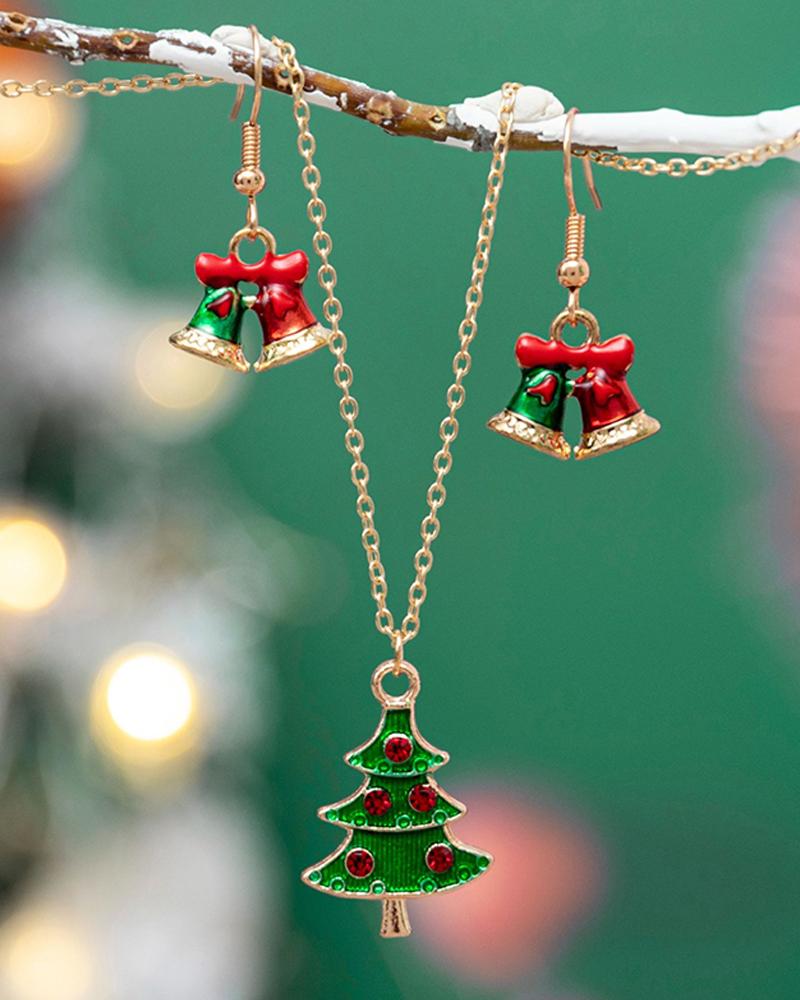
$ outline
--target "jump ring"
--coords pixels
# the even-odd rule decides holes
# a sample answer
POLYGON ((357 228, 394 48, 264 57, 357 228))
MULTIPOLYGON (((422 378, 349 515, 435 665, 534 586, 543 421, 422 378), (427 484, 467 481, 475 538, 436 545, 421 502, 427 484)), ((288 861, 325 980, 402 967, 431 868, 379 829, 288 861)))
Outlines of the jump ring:
POLYGON ((243 239, 247 239, 251 241, 260 240, 264 243, 270 253, 276 253, 277 246, 275 238, 270 231, 262 227, 251 228, 245 227, 236 232, 232 238, 229 245, 229 251, 239 257, 238 249, 243 239))
POLYGON ((414 666, 404 660, 399 663, 400 669, 396 672, 394 660, 388 660, 380 664, 373 673, 371 683, 373 694, 385 709, 404 709, 412 706, 420 690, 420 677, 414 666), (408 681, 408 688, 403 694, 395 696, 389 694, 383 689, 382 682, 389 673, 401 674, 405 675, 408 681))
POLYGON ((586 328, 589 343, 596 344, 600 342, 600 330, 598 320, 588 309, 577 308, 572 318, 567 308, 555 317, 550 328, 550 339, 560 341, 563 329, 566 324, 576 325, 580 323, 586 328))

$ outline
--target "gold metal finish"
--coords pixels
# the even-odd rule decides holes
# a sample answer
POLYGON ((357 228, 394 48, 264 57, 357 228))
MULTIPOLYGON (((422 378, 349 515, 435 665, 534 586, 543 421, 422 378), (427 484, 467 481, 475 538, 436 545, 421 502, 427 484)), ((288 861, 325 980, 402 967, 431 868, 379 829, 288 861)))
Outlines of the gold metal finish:
POLYGON ((408 937, 411 933, 411 926, 408 916, 406 904, 404 898, 385 898, 382 902, 382 918, 380 936, 385 938, 408 937))
POLYGON ((123 51, 129 51, 135 48, 141 40, 139 36, 135 31, 122 29, 116 32, 112 35, 112 39, 117 48, 123 51))
POLYGON ((735 171, 744 167, 757 166, 771 159, 783 156, 800 146, 800 129, 793 134, 782 139, 774 140, 743 150, 720 156, 702 156, 691 161, 676 156, 663 162, 649 157, 631 157, 611 151, 591 150, 573 150, 573 156, 579 157, 603 167, 608 167, 624 172, 636 173, 649 177, 664 175, 680 178, 691 174, 702 177, 710 176, 720 171, 735 171))
POLYGON ((577 289, 582 287, 588 282, 591 272, 588 262, 582 257, 571 258, 567 257, 560 262, 557 272, 557 277, 560 284, 568 289, 577 289))
POLYGON ((551 323, 550 336, 551 340, 561 340, 564 327, 568 324, 575 326, 580 323, 587 329, 587 343, 598 344, 600 341, 600 331, 598 319, 588 309, 578 308, 572 313, 567 309, 558 314, 551 323))
POLYGON ((579 444, 574 447, 574 457, 579 461, 616 450, 657 433, 661 427, 660 422, 643 411, 639 411, 628 417, 593 431, 582 434, 579 444))
MULTIPOLYGON (((262 101, 263 79, 263 50, 262 37, 256 25, 250 24, 250 29, 253 47, 253 76, 254 94, 249 119, 242 124, 242 164, 233 177, 233 184, 237 191, 246 196, 248 201, 246 229, 254 232, 259 229, 258 211, 256 197, 265 187, 266 179, 261 167, 261 130, 258 120, 262 101)), ((237 88, 236 96, 230 117, 235 120, 239 113, 244 95, 244 85, 240 84, 237 88)))
MULTIPOLYGON (((569 214, 566 222, 565 243, 565 253, 557 271, 557 277, 560 284, 569 290, 567 311, 568 320, 573 326, 577 324, 580 311, 580 289, 588 282, 590 275, 590 267, 584 257, 586 217, 578 212, 575 198, 572 168, 572 135, 574 119, 579 110, 574 106, 567 112, 564 131, 563 146, 563 179, 569 214)), ((590 159, 584 158, 582 162, 587 187, 596 208, 601 209, 602 203, 594 182, 590 159)))
MULTIPOLYGON (((574 192, 574 186, 572 172, 572 136, 574 119, 578 112, 577 107, 573 107, 567 112, 563 140, 563 165, 565 189, 570 215, 575 217, 578 213, 574 192)), ((583 167, 586 184, 593 202, 598 210, 602 209, 602 202, 594 182, 590 160, 586 157, 583 162, 583 167)))
POLYGON ((242 165, 234 176, 233 182, 236 190, 248 197, 253 197, 264 189, 266 182, 265 176, 260 166, 261 152, 261 125, 245 122, 242 127, 242 165))
POLYGON ((394 659, 379 664, 372 673, 371 685, 373 693, 376 698, 385 709, 403 709, 412 707, 419 692, 421 684, 418 672, 413 665, 404 660, 398 661, 394 659), (390 673, 395 675, 399 673, 406 677, 408 681, 408 687, 403 694, 395 696, 390 695, 383 689, 382 682, 390 673))
POLYGON ((446 499, 444 480, 453 465, 452 445, 459 433, 457 414, 467 397, 463 383, 472 365, 470 346, 477 333, 477 316, 482 300, 511 135, 518 83, 503 84, 498 129, 494 144, 469 286, 466 295, 466 312, 458 330, 459 345, 452 362, 454 378, 446 393, 447 412, 438 429, 442 444, 433 458, 434 478, 426 494, 428 509, 419 526, 422 543, 414 557, 414 578, 408 592, 408 608, 399 627, 387 605, 388 586, 380 549, 380 537, 375 525, 375 503, 368 490, 370 471, 363 457, 365 442, 357 423, 359 405, 351 390, 354 374, 346 359, 347 337, 339 326, 344 310, 335 293, 338 277, 330 258, 334 242, 324 227, 327 209, 320 195, 321 174, 314 162, 316 143, 309 126, 310 110, 305 97, 305 75, 291 43, 273 37, 273 44, 279 49, 281 66, 278 79, 292 91, 294 115, 298 128, 298 149, 305 163, 301 175, 310 197, 306 211, 315 228, 313 247, 321 261, 317 278, 326 295, 322 311, 332 331, 328 346, 335 357, 334 379, 341 392, 339 410, 346 427, 345 446, 352 458, 351 479, 357 492, 356 509, 362 527, 361 540, 367 559, 371 591, 376 607, 375 623, 378 630, 389 638, 394 648, 416 637, 420 627, 420 609, 427 595, 426 578, 433 564, 432 545, 440 531, 439 513, 446 499))
POLYGON ((584 253, 585 245, 585 226, 586 220, 584 215, 578 214, 569 214, 566 224, 565 245, 565 258, 582 258, 584 253))
POLYGON ((242 372, 247 372, 250 366, 244 356, 241 346, 229 342, 192 327, 186 327, 170 336, 169 341, 173 346, 223 366, 242 372))
POLYGON ((198 74, 173 72, 161 77, 156 77, 146 74, 139 74, 129 79, 122 79, 111 77, 104 77, 100 81, 92 82, 81 79, 73 79, 62 84, 44 80, 26 83, 16 80, 5 80, 0 82, 0 97, 15 98, 30 94, 40 97, 64 96, 69 98, 78 99, 92 93, 107 97, 112 97, 124 93, 144 94, 157 90, 176 91, 192 87, 209 87, 226 82, 219 78, 209 78, 198 74))
POLYGON ((246 239, 249 241, 261 240, 270 252, 274 254, 277 246, 275 237, 270 231, 262 227, 253 228, 245 226, 234 234, 229 243, 229 251, 238 255, 238 250, 242 240, 246 239))
POLYGON ((488 428, 500 434, 559 460, 569 460, 571 453, 571 447, 561 431, 553 430, 513 412, 509 409, 505 409, 490 419, 487 424, 488 428))
POLYGON ((328 344, 330 332, 319 323, 298 332, 263 346, 259 359, 253 366, 257 373, 280 366, 309 354, 328 344))
POLYGON ((395 676, 399 676, 402 672, 404 659, 404 638, 402 632, 397 632, 393 638, 394 656, 394 672, 395 676))
MULTIPOLYGON (((252 24, 249 27, 253 44, 253 73, 254 95, 248 122, 252 125, 257 124, 261 106, 263 83, 263 47, 261 35, 256 25, 252 24)), ((230 114, 231 119, 234 120, 238 117, 244 97, 245 85, 241 84, 237 86, 235 101, 230 114)))

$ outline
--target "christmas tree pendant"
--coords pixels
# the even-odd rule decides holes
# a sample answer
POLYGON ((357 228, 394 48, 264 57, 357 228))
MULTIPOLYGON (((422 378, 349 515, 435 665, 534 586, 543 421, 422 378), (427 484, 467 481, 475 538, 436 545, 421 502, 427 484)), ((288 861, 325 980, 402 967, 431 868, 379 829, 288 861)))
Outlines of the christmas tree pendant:
POLYGON ((645 439, 658 432, 661 423, 645 413, 636 400, 627 384, 627 374, 634 360, 634 342, 625 335, 620 335, 601 343, 589 345, 585 352, 586 371, 575 383, 573 392, 580 404, 583 420, 583 431, 580 442, 575 448, 575 458, 581 460, 610 452, 645 439))
POLYGON ((284 255, 276 255, 274 237, 267 230, 259 229, 254 232, 244 229, 235 234, 226 258, 204 252, 196 258, 195 271, 205 290, 201 304, 188 325, 170 336, 170 342, 180 349, 242 372, 248 371, 250 367, 243 354, 241 344, 242 319, 246 309, 251 308, 257 315, 262 326, 263 344, 261 355, 254 367, 257 373, 300 358, 327 344, 330 333, 318 323, 304 298, 302 287, 308 273, 309 263, 306 255, 301 249, 284 255), (243 238, 262 240, 267 248, 263 258, 255 264, 246 264, 238 255, 238 246, 243 238), (255 283, 259 291, 252 297, 241 296, 239 282, 255 283))
POLYGON ((345 762, 365 775, 362 785, 352 796, 318 810, 321 819, 349 830, 345 841, 327 858, 303 872, 303 882, 320 891, 356 899, 381 900, 383 909, 381 937, 403 937, 412 933, 404 900, 455 888, 475 879, 491 865, 491 856, 461 843, 450 831, 449 824, 466 813, 466 807, 446 793, 432 777, 432 772, 448 762, 448 755, 427 743, 416 729, 414 703, 420 687, 419 676, 413 665, 393 660, 380 664, 373 673, 371 689, 385 710, 373 738, 345 756, 345 762), (404 695, 390 697, 383 688, 384 677, 399 670, 410 683, 404 695))

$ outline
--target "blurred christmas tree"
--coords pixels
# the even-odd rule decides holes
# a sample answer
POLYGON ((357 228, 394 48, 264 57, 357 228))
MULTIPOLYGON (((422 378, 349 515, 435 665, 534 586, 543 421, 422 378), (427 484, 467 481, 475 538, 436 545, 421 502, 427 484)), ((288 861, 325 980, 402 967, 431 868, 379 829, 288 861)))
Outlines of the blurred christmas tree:
MULTIPOLYGON (((13 345, 25 329, 24 349, 6 351, 0 390, 0 916, 0 998, 78 1000, 165 998, 172 1000, 257 1000, 268 987, 272 907, 264 903, 272 879, 265 862, 263 819, 254 817, 251 751, 268 726, 251 692, 269 666, 263 655, 265 632, 302 594, 308 574, 303 541, 244 503, 208 452, 191 440, 236 401, 237 378, 173 350, 166 341, 192 305, 124 292, 107 279, 73 267, 58 247, 72 245, 69 195, 63 192, 41 231, 30 222, 28 206, 67 164, 80 132, 75 105, 32 101, 0 104, 0 133, 23 144, 0 160, 0 233, 15 250, 0 261, 5 342, 13 345), (45 145, 23 149, 28 129, 10 127, 7 116, 51 115, 45 145)), ((4 50, 8 76, 35 76, 39 68, 4 50)))

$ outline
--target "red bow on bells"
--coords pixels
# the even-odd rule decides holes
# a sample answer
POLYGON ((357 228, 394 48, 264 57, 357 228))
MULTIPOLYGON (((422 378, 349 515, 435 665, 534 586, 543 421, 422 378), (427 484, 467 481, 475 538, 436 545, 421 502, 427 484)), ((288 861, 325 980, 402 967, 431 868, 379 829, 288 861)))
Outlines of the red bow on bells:
POLYGON ((515 350, 517 361, 521 368, 526 369, 539 367, 550 368, 561 366, 574 369, 581 369, 589 367, 589 363, 586 357, 587 346, 574 347, 560 340, 549 339, 545 340, 531 334, 522 334, 517 340, 515 350))
POLYGON ((580 346, 572 346, 560 340, 544 339, 525 333, 516 342, 516 355, 518 363, 523 369, 565 367, 571 369, 585 369, 585 373, 575 381, 573 392, 581 407, 585 433, 629 417, 642 410, 627 383, 626 375, 634 360, 634 343, 628 336, 620 335, 599 344, 588 343, 580 346))
POLYGON ((284 255, 267 252, 260 262, 253 264, 244 263, 234 252, 223 258, 215 254, 203 253, 196 258, 195 269, 198 279, 207 286, 216 288, 234 285, 241 281, 252 282, 260 287, 252 307, 260 321, 265 346, 273 343, 316 324, 317 320, 305 301, 302 288, 310 267, 307 256, 301 249, 284 255))
POLYGON ((575 383, 573 391, 581 407, 584 434, 628 418, 639 412, 641 408, 627 384, 627 374, 633 362, 635 348, 632 340, 623 334, 600 344, 590 344, 583 348, 584 364, 587 370, 575 383))

